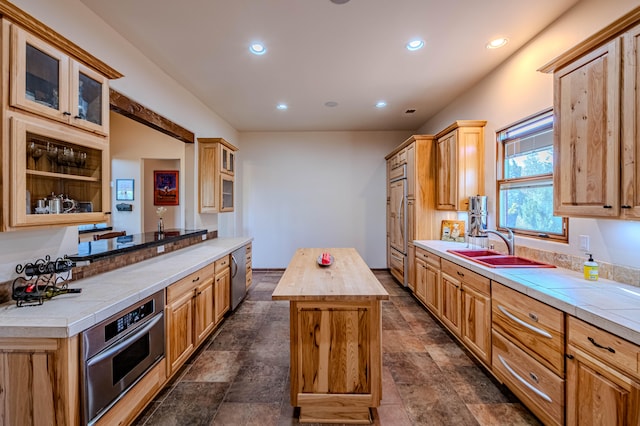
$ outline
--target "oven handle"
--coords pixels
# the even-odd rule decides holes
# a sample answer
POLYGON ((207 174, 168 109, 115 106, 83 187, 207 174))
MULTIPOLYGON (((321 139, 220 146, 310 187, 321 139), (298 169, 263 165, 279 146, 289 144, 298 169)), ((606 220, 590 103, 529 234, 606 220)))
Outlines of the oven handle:
POLYGON ((147 324, 139 330, 134 334, 126 338, 122 341, 114 346, 98 354, 89 360, 87 362, 87 367, 99 362, 106 358, 110 357, 117 352, 129 345, 132 340, 135 340, 143 335, 156 325, 159 321, 163 320, 163 313, 160 313, 147 324))

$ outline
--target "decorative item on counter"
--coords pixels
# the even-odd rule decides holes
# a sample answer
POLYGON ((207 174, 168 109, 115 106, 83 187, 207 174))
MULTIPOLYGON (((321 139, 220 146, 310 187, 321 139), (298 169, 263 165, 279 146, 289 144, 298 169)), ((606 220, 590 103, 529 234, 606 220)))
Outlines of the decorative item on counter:
POLYGON ((456 220, 443 220, 441 226, 441 240, 445 241, 456 242, 465 242, 465 222, 456 220))
POLYGON ((327 252, 323 252, 317 259, 317 263, 321 266, 329 266, 333 263, 334 259, 332 255, 331 254, 327 252))
POLYGON ((599 276, 598 265, 594 260, 591 253, 584 253, 589 256, 588 260, 584 264, 584 279, 591 281, 597 281, 599 276))
POLYGON ((164 226, 163 217, 167 210, 166 207, 161 206, 156 209, 156 214, 157 214, 159 218, 158 223, 158 234, 163 234, 164 232, 164 226))
POLYGON ((34 305, 42 305, 44 301, 59 295, 69 293, 80 293, 82 289, 72 289, 68 288, 68 281, 71 276, 71 269, 75 266, 74 262, 67 258, 58 258, 52 261, 49 255, 32 263, 20 264, 16 265, 16 273, 25 275, 17 278, 13 281, 12 288, 12 299, 15 300, 18 307, 34 305))

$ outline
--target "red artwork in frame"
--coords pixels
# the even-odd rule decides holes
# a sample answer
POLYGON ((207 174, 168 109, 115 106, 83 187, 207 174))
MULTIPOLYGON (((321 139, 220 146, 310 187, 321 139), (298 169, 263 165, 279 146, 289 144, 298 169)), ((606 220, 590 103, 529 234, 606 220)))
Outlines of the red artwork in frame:
POLYGON ((172 206, 179 205, 179 191, 178 170, 158 170, 154 172, 154 205, 170 205, 172 206))

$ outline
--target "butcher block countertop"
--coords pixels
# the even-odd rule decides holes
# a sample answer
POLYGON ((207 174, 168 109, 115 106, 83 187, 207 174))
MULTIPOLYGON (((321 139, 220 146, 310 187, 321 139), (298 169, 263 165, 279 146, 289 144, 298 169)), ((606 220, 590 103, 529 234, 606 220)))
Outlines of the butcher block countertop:
POLYGON ((312 300, 331 300, 340 299, 341 301, 371 299, 385 300, 389 298, 388 294, 367 265, 354 248, 302 248, 297 250, 272 295, 272 299, 297 301, 312 300), (333 257, 333 263, 328 266, 320 266, 317 261, 324 251, 330 253, 333 257))

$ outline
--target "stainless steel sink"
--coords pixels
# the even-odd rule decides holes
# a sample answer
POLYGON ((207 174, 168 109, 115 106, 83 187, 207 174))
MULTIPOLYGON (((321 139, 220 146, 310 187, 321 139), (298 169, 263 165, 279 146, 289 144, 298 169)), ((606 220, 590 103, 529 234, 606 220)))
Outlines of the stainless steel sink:
POLYGON ((485 266, 493 268, 554 268, 556 266, 513 255, 505 255, 493 250, 479 249, 469 249, 467 250, 448 250, 448 252, 485 266))

